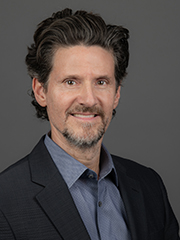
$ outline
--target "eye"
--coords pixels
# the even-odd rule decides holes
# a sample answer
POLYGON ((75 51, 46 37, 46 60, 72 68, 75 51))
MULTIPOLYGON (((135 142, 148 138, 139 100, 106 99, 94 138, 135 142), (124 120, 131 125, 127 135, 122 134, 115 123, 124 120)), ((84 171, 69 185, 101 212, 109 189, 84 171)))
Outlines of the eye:
POLYGON ((66 83, 67 85, 72 86, 76 84, 77 83, 73 80, 67 80, 66 83))
POLYGON ((98 80, 97 84, 102 86, 107 84, 108 83, 104 80, 98 80))

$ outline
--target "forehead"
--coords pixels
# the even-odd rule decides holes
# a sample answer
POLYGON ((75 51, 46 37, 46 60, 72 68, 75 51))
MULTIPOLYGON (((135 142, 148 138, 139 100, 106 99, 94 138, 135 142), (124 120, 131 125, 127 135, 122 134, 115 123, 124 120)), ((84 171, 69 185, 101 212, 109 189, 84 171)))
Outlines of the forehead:
POLYGON ((52 71, 61 73, 61 74, 65 73, 74 74, 78 73, 80 70, 82 73, 91 74, 114 74, 114 66, 115 66, 113 54, 109 51, 101 47, 97 46, 89 46, 77 45, 79 46, 67 47, 68 48, 61 47, 57 49, 54 55, 53 60, 53 67, 52 71))

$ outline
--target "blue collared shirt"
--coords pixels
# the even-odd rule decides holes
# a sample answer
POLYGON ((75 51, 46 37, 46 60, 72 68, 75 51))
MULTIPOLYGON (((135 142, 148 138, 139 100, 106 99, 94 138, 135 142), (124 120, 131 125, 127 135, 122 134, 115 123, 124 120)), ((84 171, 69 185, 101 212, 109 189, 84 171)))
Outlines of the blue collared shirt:
POLYGON ((126 215, 124 205, 118 189, 118 179, 114 165, 111 156, 105 147, 102 145, 100 160, 100 174, 98 180, 97 174, 93 171, 89 169, 71 156, 62 149, 46 135, 45 140, 45 144, 51 156, 67 185, 77 208, 89 234, 92 240, 130 240, 130 235, 126 223, 126 215))

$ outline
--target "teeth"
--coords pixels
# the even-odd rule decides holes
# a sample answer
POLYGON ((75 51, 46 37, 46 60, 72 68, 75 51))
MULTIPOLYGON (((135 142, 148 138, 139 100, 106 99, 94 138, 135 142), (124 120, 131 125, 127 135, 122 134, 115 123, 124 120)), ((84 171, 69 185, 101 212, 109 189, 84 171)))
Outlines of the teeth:
POLYGON ((75 117, 86 118, 91 118, 95 116, 96 115, 84 115, 78 114, 74 114, 75 117))

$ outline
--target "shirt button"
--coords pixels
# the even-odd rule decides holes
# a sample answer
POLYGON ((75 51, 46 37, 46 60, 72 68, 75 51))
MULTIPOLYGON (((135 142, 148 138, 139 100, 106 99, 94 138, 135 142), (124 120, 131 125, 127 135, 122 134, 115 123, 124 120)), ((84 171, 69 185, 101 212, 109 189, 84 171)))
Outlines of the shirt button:
POLYGON ((94 177, 94 175, 93 174, 89 174, 88 178, 89 177, 91 179, 95 178, 94 177))
POLYGON ((99 208, 100 207, 102 206, 102 202, 100 200, 98 203, 99 208))

